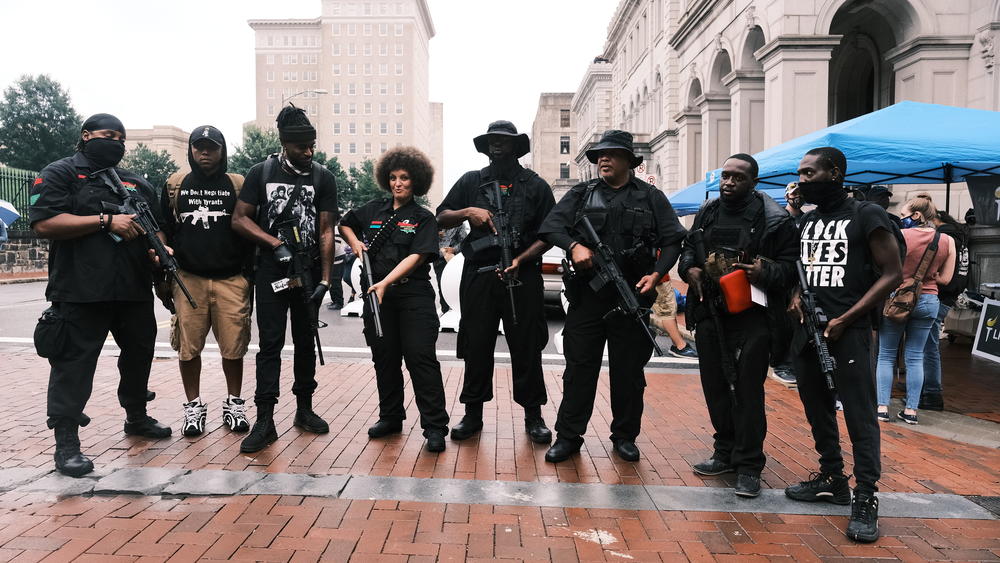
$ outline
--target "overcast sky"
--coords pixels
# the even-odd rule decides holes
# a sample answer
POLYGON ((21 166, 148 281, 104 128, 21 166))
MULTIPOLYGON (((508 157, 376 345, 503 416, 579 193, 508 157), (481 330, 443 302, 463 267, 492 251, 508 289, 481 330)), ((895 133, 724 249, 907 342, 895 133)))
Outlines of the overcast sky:
MULTIPOLYGON (((130 128, 149 128, 155 124, 176 125, 187 130, 207 122, 221 127, 231 145, 240 142, 242 124, 254 118, 253 34, 246 20, 260 18, 313 18, 320 14, 321 0, 105 0, 34 0, 2 2, 3 30, 0 34, 0 84, 5 88, 23 74, 49 74, 68 89, 76 108, 84 116, 99 112, 115 113, 130 128)), ((520 130, 530 134, 540 92, 571 92, 576 89, 589 62, 602 51, 609 21, 619 0, 428 0, 437 35, 431 41, 430 100, 445 103, 445 190, 466 170, 484 166, 485 157, 476 153, 471 140, 494 119, 511 119, 520 130)))

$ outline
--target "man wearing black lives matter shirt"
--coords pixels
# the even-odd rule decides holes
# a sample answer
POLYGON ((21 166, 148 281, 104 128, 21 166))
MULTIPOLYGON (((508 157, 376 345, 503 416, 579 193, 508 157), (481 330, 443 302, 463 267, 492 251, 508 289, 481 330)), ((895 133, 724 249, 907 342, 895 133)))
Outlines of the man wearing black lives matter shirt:
POLYGON ((259 451, 278 438, 272 415, 278 399, 281 357, 290 309, 294 350, 292 390, 298 404, 293 425, 309 432, 324 433, 329 431, 329 425, 313 411, 312 397, 317 385, 315 377, 316 359, 311 319, 316 313, 330 284, 329 278, 334 256, 334 226, 337 221, 336 183, 332 172, 313 162, 316 132, 302 109, 289 105, 281 110, 277 118, 277 126, 282 147, 281 153, 253 166, 248 173, 234 213, 233 226, 237 233, 251 241, 260 249, 255 276, 256 304, 260 351, 256 357, 256 393, 257 419, 250 433, 241 444, 241 451, 248 453, 259 451), (280 281, 289 277, 295 245, 308 253, 311 275, 316 285, 306 304, 302 287, 289 287, 280 281), (287 240, 287 234, 278 231, 277 224, 291 221, 298 230, 299 241, 287 240))
MULTIPOLYGON (((847 162, 843 153, 832 146, 809 150, 799 163, 799 189, 804 201, 818 206, 803 217, 800 236, 800 255, 810 288, 829 319, 824 331, 837 366, 834 376, 835 390, 829 389, 818 363, 817 355, 800 326, 792 342, 798 389, 820 458, 820 469, 808 480, 786 488, 786 496, 796 500, 852 504, 852 514, 845 534, 854 541, 871 542, 879 538, 877 484, 880 477, 880 438, 876 412, 876 392, 870 357, 872 313, 901 282, 900 233, 881 206, 851 199, 843 185, 847 162), (849 477, 843 474, 844 463, 839 441, 835 402, 838 396, 843 405, 844 415, 853 449, 856 486, 852 500, 849 477)), ((801 305, 797 290, 793 295, 790 309, 801 319, 801 305)))
POLYGON ((146 391, 155 344, 156 322, 153 311, 153 268, 143 230, 132 215, 113 215, 103 210, 103 203, 122 204, 122 199, 106 184, 108 169, 114 168, 126 189, 135 192, 149 204, 158 223, 162 223, 154 189, 139 175, 116 168, 124 153, 125 128, 119 119, 109 114, 97 114, 84 121, 76 154, 45 166, 30 190, 29 219, 32 228, 39 237, 51 240, 46 299, 52 303, 36 327, 35 341, 40 355, 48 358, 51 367, 47 401, 47 425, 54 430, 56 442, 54 457, 57 471, 76 478, 93 470, 93 462, 81 453, 78 429, 91 421, 83 412, 92 392, 97 361, 109 332, 121 351, 117 363, 120 376, 118 400, 126 412, 125 433, 153 438, 167 438, 172 431, 146 414, 146 391))
POLYGON ((241 392, 243 376, 243 359, 250 340, 251 283, 245 274, 253 246, 233 232, 231 220, 243 179, 239 174, 227 174, 227 147, 223 134, 210 124, 194 128, 189 139, 187 152, 191 173, 178 172, 170 177, 163 188, 161 203, 165 220, 164 229, 180 266, 177 274, 191 293, 199 307, 193 308, 175 283, 171 295, 161 295, 167 306, 176 312, 171 341, 177 351, 186 400, 182 405, 184 419, 182 432, 186 436, 196 436, 204 433, 208 408, 200 395, 201 355, 208 332, 212 328, 218 342, 228 395, 222 402, 222 421, 231 431, 246 432, 249 428, 241 392))

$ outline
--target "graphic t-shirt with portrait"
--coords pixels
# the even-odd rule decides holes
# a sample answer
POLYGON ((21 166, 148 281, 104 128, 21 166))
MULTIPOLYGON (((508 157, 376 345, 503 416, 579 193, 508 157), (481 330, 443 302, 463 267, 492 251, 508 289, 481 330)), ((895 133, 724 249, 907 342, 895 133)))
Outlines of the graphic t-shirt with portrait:
POLYGON ((240 194, 240 200, 257 207, 257 223, 264 231, 274 234, 273 224, 285 208, 295 189, 296 183, 301 177, 302 183, 301 191, 289 215, 289 219, 295 219, 298 223, 301 239, 307 248, 316 247, 318 243, 317 234, 319 230, 319 212, 328 211, 334 214, 333 223, 337 218, 337 199, 335 178, 331 172, 323 167, 317 167, 316 173, 303 176, 296 176, 284 170, 279 163, 275 162, 270 178, 263 178, 266 167, 266 161, 253 166, 247 174, 244 188, 240 194))
MULTIPOLYGON (((809 286, 815 293, 819 304, 831 319, 841 316, 865 294, 876 279, 869 247, 869 238, 874 231, 880 228, 892 233, 893 227, 885 211, 879 206, 872 204, 862 204, 853 199, 849 198, 832 209, 823 211, 816 209, 806 214, 802 222, 800 237, 801 260, 805 269, 809 286)), ((869 315, 862 315, 853 326, 861 327, 870 325, 869 315)))

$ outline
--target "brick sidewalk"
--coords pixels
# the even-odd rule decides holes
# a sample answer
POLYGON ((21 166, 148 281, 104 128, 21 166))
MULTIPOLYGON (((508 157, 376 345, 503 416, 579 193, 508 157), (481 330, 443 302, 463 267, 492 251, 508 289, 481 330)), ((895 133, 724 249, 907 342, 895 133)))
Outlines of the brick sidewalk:
MULTIPOLYGON (((844 517, 791 515, 521 507, 263 496, 164 498, 155 496, 75 497, 59 500, 13 490, 0 496, 0 560, 37 560, 63 549, 57 559, 169 558, 312 560, 376 560, 379 552, 388 560, 486 560, 495 558, 529 560, 634 560, 789 557, 800 559, 855 557, 994 560, 1000 558, 999 521, 882 519, 884 538, 873 546, 854 545, 843 537, 844 517)), ((331 362, 320 370, 315 409, 331 423, 330 435, 307 435, 290 426, 295 407, 287 377, 277 415, 279 441, 254 457, 239 454, 240 437, 221 428, 220 406, 225 388, 218 360, 206 359, 202 398, 210 403, 208 434, 195 440, 177 436, 157 442, 125 437, 121 431, 122 413, 117 404, 115 358, 102 357, 88 412, 95 421, 80 432, 84 449, 98 467, 164 467, 294 473, 463 478, 488 480, 732 487, 732 477, 700 479, 688 467, 710 454, 711 431, 697 375, 649 374, 640 463, 625 463, 610 455, 608 389, 604 378, 583 453, 558 467, 543 461, 544 447, 532 444, 523 433, 520 408, 511 402, 509 369, 497 368, 497 400, 487 405, 483 436, 460 444, 449 441, 446 453, 436 456, 424 452, 411 391, 407 388, 409 418, 402 436, 369 442, 365 430, 378 417, 374 373, 368 362, 331 362)), ((883 491, 1000 496, 1000 451, 919 434, 901 424, 883 425, 883 491)), ((7 407, 0 417, 0 467, 51 467, 53 440, 43 421, 47 366, 33 355, 0 352, 0 363, 8 391, 7 407)), ((806 477, 817 465, 798 395, 768 380, 768 464, 763 475, 764 487, 781 488, 806 477)), ((150 413, 178 431, 182 391, 175 360, 156 360, 150 384, 159 397, 150 405, 150 413)), ((444 372, 449 411, 461 416, 458 400, 462 369, 446 364, 444 372)), ((551 401, 542 410, 551 425, 562 393, 558 371, 545 373, 551 401)), ((244 396, 252 396, 254 363, 248 358, 244 396)))

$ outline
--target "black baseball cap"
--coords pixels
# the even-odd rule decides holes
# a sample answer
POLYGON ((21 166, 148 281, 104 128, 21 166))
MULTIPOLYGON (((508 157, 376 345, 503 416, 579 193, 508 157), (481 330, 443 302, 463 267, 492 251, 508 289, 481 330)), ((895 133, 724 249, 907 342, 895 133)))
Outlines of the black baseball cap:
POLYGON ((194 128, 189 138, 189 144, 192 145, 201 140, 208 140, 213 142, 220 146, 220 147, 225 145, 225 140, 223 135, 220 130, 213 126, 209 125, 205 125, 194 128))

